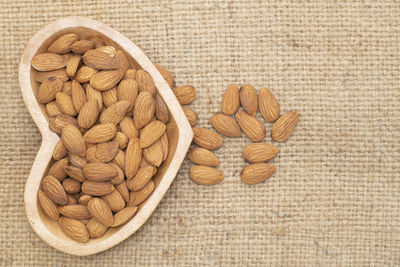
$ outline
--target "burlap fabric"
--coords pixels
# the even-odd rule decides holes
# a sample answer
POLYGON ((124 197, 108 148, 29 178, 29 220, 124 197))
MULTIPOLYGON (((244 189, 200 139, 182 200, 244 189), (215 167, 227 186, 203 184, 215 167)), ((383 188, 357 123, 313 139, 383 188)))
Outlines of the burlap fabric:
MULTIPOLYGON (((31 1, 20 0, 0 2, 0 98, 1 144, 0 173, 0 266, 91 266, 144 266, 167 265, 192 266, 247 265, 302 266, 400 265, 400 259, 400 111, 399 66, 400 4, 395 1, 285 1, 281 3, 262 1, 99 1, 31 1), (43 243, 29 227, 24 215, 23 198, 24 184, 42 139, 23 103, 18 84, 18 62, 25 43, 41 27, 52 20, 69 15, 87 16, 106 23, 138 44, 151 59, 174 72, 178 85, 192 84, 198 89, 198 99, 193 106, 200 118, 199 125, 209 127, 208 119, 219 107, 222 93, 229 83, 252 83, 256 88, 268 87, 276 94, 283 113, 296 108, 302 114, 298 127, 287 143, 279 144, 280 154, 273 162, 278 172, 265 183, 253 186, 242 185, 238 174, 244 165, 240 152, 249 139, 225 139, 223 147, 218 152, 226 178, 221 184, 210 187, 198 186, 188 179, 189 162, 185 161, 173 184, 153 215, 139 231, 121 244, 103 253, 87 257, 75 257, 59 252, 43 243)), ((267 132, 272 127, 266 124, 267 132)))

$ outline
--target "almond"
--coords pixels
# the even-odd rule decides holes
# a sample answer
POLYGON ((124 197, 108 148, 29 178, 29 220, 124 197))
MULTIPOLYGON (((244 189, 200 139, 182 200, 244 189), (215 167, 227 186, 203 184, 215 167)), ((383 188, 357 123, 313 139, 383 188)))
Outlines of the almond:
POLYGON ((227 87, 227 88, 223 96, 221 104, 221 112, 227 115, 232 115, 236 113, 238 109, 240 104, 239 97, 239 89, 237 85, 236 84, 232 84, 227 87))
POLYGON ((106 232, 108 228, 108 227, 101 223, 97 220, 93 218, 92 218, 86 225, 89 232, 89 236, 92 238, 98 238, 104 235, 106 232))
POLYGON ((82 157, 72 154, 69 153, 68 156, 68 160, 71 164, 72 165, 76 167, 81 168, 85 165, 87 164, 87 160, 82 157))
POLYGON ((111 141, 113 142, 101 143, 96 145, 95 148, 95 153, 94 155, 98 162, 109 162, 113 160, 118 152, 118 144, 119 143, 111 141))
POLYGON ((54 101, 51 102, 46 105, 46 111, 48 116, 50 117, 55 116, 62 113, 58 108, 56 102, 54 101))
POLYGON ((64 189, 67 193, 72 194, 79 193, 81 188, 81 184, 77 181, 71 178, 67 178, 62 181, 62 185, 64 189))
POLYGON ((110 208, 106 202, 103 199, 95 197, 89 201, 87 206, 90 214, 98 221, 106 226, 112 226, 114 221, 112 212, 110 208))
POLYGON ((163 160, 163 151, 160 140, 159 140, 152 144, 151 146, 147 147, 143 150, 143 155, 148 162, 154 166, 159 167, 161 164, 163 160))
MULTIPOLYGON (((85 181, 85 177, 84 176, 81 168, 74 166, 65 166, 64 169, 65 173, 72 178, 79 182, 83 182, 85 181)), ((80 186, 79 187, 80 189, 80 186)))
POLYGON ((105 109, 101 114, 99 119, 100 123, 111 123, 116 124, 120 122, 124 117, 125 115, 128 110, 130 103, 127 101, 118 101, 118 102, 105 109))
POLYGON ((75 194, 67 194, 68 202, 67 206, 68 205, 73 205, 78 204, 78 195, 77 193, 75 194))
POLYGON ((153 96, 156 92, 156 88, 153 79, 149 73, 142 69, 138 70, 137 70, 135 78, 136 81, 140 92, 141 92, 145 91, 151 93, 153 96))
POLYGON ((157 141, 164 133, 166 129, 166 125, 163 122, 156 120, 147 125, 142 131, 140 135, 140 148, 144 148, 148 147, 157 141))
POLYGON ((74 106, 71 96, 63 92, 60 92, 56 93, 56 102, 57 106, 61 112, 65 114, 73 117, 77 115, 77 112, 74 106))
POLYGON ((117 227, 127 222, 131 219, 132 219, 135 214, 136 213, 138 208, 133 206, 131 207, 127 207, 121 210, 114 215, 114 222, 113 227, 117 227))
POLYGON ((75 154, 79 156, 84 156, 86 153, 86 146, 85 141, 79 129, 74 126, 69 124, 65 126, 62 130, 61 135, 61 139, 63 143, 66 148, 70 153, 75 154))
POLYGON ((63 85, 62 92, 66 93, 70 95, 71 95, 72 91, 72 82, 70 81, 66 81, 68 82, 64 82, 63 85))
POLYGON ((129 191, 127 187, 126 183, 125 181, 120 184, 116 186, 116 191, 117 189, 119 193, 120 191, 121 196, 124 198, 125 202, 128 202, 129 200, 129 191))
POLYGON ((161 149, 162 147, 163 159, 161 160, 165 161, 167 159, 169 152, 169 142, 167 134, 167 132, 164 132, 164 133, 160 139, 161 149))
POLYGON ((90 50, 94 48, 94 42, 91 40, 78 40, 80 41, 75 41, 70 47, 73 53, 81 55, 90 50))
POLYGON ((87 101, 86 97, 86 93, 81 84, 73 80, 71 86, 71 91, 72 101, 74 105, 76 111, 79 113, 82 107, 86 102, 87 101))
POLYGON ((279 149, 274 146, 270 144, 264 143, 253 143, 245 146, 242 154, 245 159, 249 162, 254 163, 259 163, 267 161, 273 158, 278 154, 279 150, 279 149))
POLYGON ((56 144, 56 145, 53 151, 53 158, 57 161, 61 159, 66 157, 68 153, 67 149, 66 149, 61 140, 56 144))
POLYGON ((166 124, 169 122, 169 111, 163 99, 157 94, 155 97, 155 110, 158 121, 159 120, 166 124))
POLYGON ((215 150, 222 146, 222 138, 215 132, 211 130, 204 128, 197 127, 193 127, 192 129, 194 134, 193 142, 199 146, 210 150, 215 150))
POLYGON ((56 70, 44 72, 36 71, 35 70, 33 74, 35 81, 36 81, 41 83, 46 80, 50 78, 57 78, 63 81, 64 82, 68 80, 69 78, 66 72, 66 69, 64 68, 56 70))
POLYGON ((128 205, 131 206, 137 206, 146 200, 154 190, 154 183, 151 179, 148 184, 142 189, 136 192, 130 192, 128 205))
POLYGON ((65 234, 72 239, 82 243, 84 243, 88 242, 89 238, 89 234, 85 224, 83 223, 78 220, 66 217, 61 217, 58 221, 58 223, 60 228, 64 233, 65 234))
POLYGON ((117 132, 115 137, 114 137, 113 141, 118 143, 118 147, 121 149, 125 149, 126 148, 129 141, 129 137, 122 132, 117 132))
POLYGON ((102 197, 107 203, 110 208, 113 212, 117 212, 124 208, 125 206, 125 201, 121 195, 118 190, 114 190, 111 194, 106 195, 102 197))
POLYGON ((89 212, 86 206, 81 204, 75 204, 73 205, 67 205, 59 207, 58 208, 59 212, 63 215, 70 218, 77 219, 89 219, 92 217, 89 212))
POLYGON ((108 182, 100 182, 90 181, 86 180, 86 181, 82 183, 82 185, 81 189, 83 193, 93 196, 103 196, 109 194, 113 191, 114 191, 114 187, 112 183, 107 181, 108 182))
POLYGON ((147 166, 151 166, 151 164, 143 157, 142 157, 139 168, 141 168, 147 166))
POLYGON ((108 164, 99 162, 93 162, 95 163, 90 163, 86 164, 83 168, 83 173, 86 179, 99 182, 111 180, 117 175, 117 171, 115 168, 108 164))
POLYGON ((44 104, 48 103, 54 100, 56 96, 56 93, 61 91, 62 89, 63 83, 60 79, 52 77, 43 82, 38 89, 37 98, 38 102, 44 104))
POLYGON ((171 89, 175 87, 175 81, 173 75, 173 74, 163 67, 157 64, 154 64, 157 69, 161 74, 171 89))
POLYGON ((185 86, 181 86, 175 89, 174 93, 177 99, 181 105, 184 105, 192 103, 196 98, 197 97, 195 88, 193 86, 189 85, 183 85, 185 86))
POLYGON ((87 204, 93 197, 91 196, 86 194, 82 194, 79 198, 79 204, 86 205, 87 205, 87 204))
POLYGON ((245 112, 251 116, 255 116, 257 114, 258 108, 258 101, 257 92, 252 85, 248 84, 246 84, 241 87, 240 92, 240 102, 245 112))
POLYGON ((58 134, 61 134, 61 130, 67 125, 72 125, 76 127, 78 127, 78 124, 76 119, 72 117, 61 113, 62 114, 59 114, 54 117, 49 118, 49 125, 50 129, 58 134))
POLYGON ((88 101, 92 99, 96 101, 98 103, 99 113, 101 109, 102 111, 103 106, 102 93, 100 91, 93 89, 89 84, 86 88, 86 96, 88 101))
POLYGON ((84 140, 87 142, 92 143, 101 143, 106 142, 112 139, 116 134, 117 130, 115 124, 111 123, 103 123, 105 124, 100 124, 96 125, 87 131, 84 136, 84 140))
POLYGON ((114 55, 115 65, 116 65, 118 69, 122 70, 124 73, 130 68, 130 64, 128 59, 126 55, 122 50, 117 50, 115 56, 114 55))
POLYGON ((40 206, 47 216, 54 220, 58 220, 59 216, 59 212, 55 203, 49 198, 47 196, 42 190, 39 190, 38 193, 38 201, 40 205, 40 206))
POLYGON ((182 106, 182 110, 184 111, 185 115, 189 122, 192 127, 193 127, 197 124, 198 118, 198 117, 195 111, 189 107, 185 106, 182 106))
POLYGON ((109 163, 109 165, 116 169, 117 173, 117 174, 111 181, 112 184, 117 185, 121 184, 123 181, 124 183, 125 175, 123 171, 117 164, 113 163, 109 163))
POLYGON ((102 96, 103 102, 106 107, 109 107, 114 104, 118 101, 117 98, 117 92, 115 87, 111 89, 106 91, 102 91, 102 96))
POLYGON ((243 169, 240 175, 243 183, 251 185, 252 184, 257 184, 263 182, 273 175, 275 172, 275 168, 273 165, 265 163, 253 163, 243 168, 243 169))
POLYGON ((77 82, 81 83, 85 83, 90 81, 94 74, 95 74, 98 72, 97 70, 85 65, 84 65, 78 69, 76 73, 74 78, 77 82))
POLYGON ((67 158, 63 158, 63 159, 56 161, 50 168, 47 174, 56 178, 60 181, 64 179, 67 175, 64 170, 65 167, 68 166, 68 160, 67 158))
POLYGON ((203 148, 196 148, 191 150, 190 150, 187 155, 189 160, 196 164, 204 166, 213 167, 217 166, 220 163, 216 155, 211 151, 207 149, 203 148))
POLYGON ((99 113, 99 109, 97 101, 93 99, 89 99, 81 108, 78 116, 77 121, 80 127, 84 129, 88 129, 92 127, 96 123, 99 113))
POLYGON ((126 71, 124 75, 124 79, 135 79, 136 73, 136 69, 130 69, 126 70, 126 71))
POLYGON ((117 154, 113 160, 112 162, 116 164, 123 170, 125 170, 125 152, 119 149, 117 154))
MULTIPOLYGON (((86 158, 87 162, 91 163, 96 162, 100 162, 95 156, 96 150, 96 146, 94 143, 94 146, 93 146, 88 147, 85 158, 86 158)), ((87 145, 89 146, 89 144, 87 145)))
POLYGON ((99 48, 97 45, 95 50, 98 51, 103 52, 107 54, 111 57, 114 57, 116 54, 116 49, 112 46, 107 46, 101 45, 99 48))
POLYGON ((259 106, 261 114, 267 122, 273 122, 277 120, 279 116, 280 112, 280 109, 279 104, 275 97, 267 88, 263 88, 260 92, 259 99, 259 106))
POLYGON ((62 205, 66 205, 68 202, 67 195, 63 187, 59 181, 54 177, 49 175, 45 177, 44 177, 42 181, 41 182, 41 186, 43 191, 49 199, 50 199, 56 203, 62 205))
POLYGON ((90 79, 90 85, 95 89, 102 91, 108 90, 114 87, 121 79, 124 73, 123 71, 119 70, 105 70, 95 73, 90 79))
POLYGON ((71 57, 67 62, 66 68, 66 72, 69 77, 74 77, 77 70, 79 66, 81 61, 81 57, 79 55, 75 55, 71 57))
POLYGON ((62 36, 52 43, 48 48, 48 52, 52 53, 63 54, 68 53, 70 50, 71 52, 71 46, 75 41, 79 40, 79 38, 77 34, 73 33, 69 33, 62 36))
POLYGON ((226 136, 229 137, 239 137, 242 135, 241 130, 239 126, 235 120, 229 116, 222 113, 218 113, 216 114, 215 114, 211 117, 210 122, 214 129, 221 134, 226 136))
POLYGON ((149 123, 153 117, 155 109, 155 102, 154 98, 151 93, 147 92, 141 92, 136 99, 135 103, 134 114, 134 123, 137 129, 141 129, 149 123))
POLYGON ((122 133, 123 133, 130 139, 139 137, 139 133, 134 124, 133 120, 130 118, 126 116, 119 122, 119 123, 122 133))
POLYGON ((199 166, 195 165, 190 168, 190 178, 195 182, 198 184, 203 185, 212 185, 216 184, 220 182, 224 179, 224 176, 222 172, 214 168, 209 167, 205 166, 199 166))
MULTIPOLYGON (((139 167, 141 160, 142 154, 142 150, 139 144, 139 139, 137 138, 131 138, 129 142, 126 150, 125 161, 125 174, 127 178, 128 179, 133 178, 136 174, 139 168, 139 167)), ((117 165, 119 165, 118 162, 117 165)))
POLYGON ((154 166, 145 166, 147 167, 140 168, 134 178, 126 180, 126 184, 129 190, 134 191, 138 191, 144 188, 151 179, 153 175, 154 170, 154 166))
POLYGON ((51 53, 42 53, 33 57, 32 62, 31 60, 32 67, 39 71, 51 71, 63 68, 67 65, 67 60, 62 56, 57 54, 51 53))
POLYGON ((96 50, 89 50, 82 57, 84 64, 94 69, 101 70, 113 70, 117 68, 116 62, 115 61, 113 57, 102 51, 96 50))
POLYGON ((294 130, 298 122, 299 118, 299 113, 296 111, 291 111, 281 116, 274 124, 271 130, 271 136, 274 141, 279 142, 283 142, 285 141, 290 137, 294 130))
POLYGON ((246 113, 245 111, 239 110, 236 114, 235 116, 238 123, 240 127, 245 134, 251 141, 256 142, 262 141, 264 139, 266 132, 265 133, 265 128, 262 122, 246 113))

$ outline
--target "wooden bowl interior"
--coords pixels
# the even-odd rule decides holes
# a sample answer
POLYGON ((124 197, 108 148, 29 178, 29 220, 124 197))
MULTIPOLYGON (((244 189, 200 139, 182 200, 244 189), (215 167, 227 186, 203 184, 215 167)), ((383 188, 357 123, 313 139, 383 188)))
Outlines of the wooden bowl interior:
MULTIPOLYGON (((80 27, 75 27, 73 28, 68 28, 58 32, 43 42, 36 54, 46 52, 49 45, 61 36, 67 33, 77 33, 81 39, 86 39, 99 38, 103 41, 105 45, 110 45, 125 52, 132 66, 136 68, 141 68, 140 64, 138 64, 134 58, 117 44, 102 34, 91 29, 80 27)), ((177 146, 179 138, 179 131, 175 119, 170 111, 170 121, 167 126, 167 132, 169 144, 169 153, 167 158, 158 169, 157 173, 153 178, 155 185, 153 192, 156 190, 169 166, 174 156, 177 146)), ((69 243, 76 243, 84 246, 85 244, 78 243, 67 237, 60 229, 57 222, 51 219, 44 213, 37 200, 36 196, 36 204, 41 220, 52 233, 69 243)), ((109 228, 106 234, 99 238, 90 240, 87 244, 89 245, 106 239, 126 226, 122 225, 121 227, 109 228)), ((32 87, 35 97, 37 97, 37 92, 40 84, 35 80, 33 75, 36 70, 31 67, 31 71, 30 74, 32 87)), ((142 208, 145 207, 147 200, 151 197, 150 195, 146 201, 139 205, 138 210, 135 216, 139 215, 142 208)), ((42 112, 48 121, 48 117, 44 104, 39 104, 42 112)), ((50 160, 44 173, 47 174, 50 167, 54 162, 54 158, 50 160)))

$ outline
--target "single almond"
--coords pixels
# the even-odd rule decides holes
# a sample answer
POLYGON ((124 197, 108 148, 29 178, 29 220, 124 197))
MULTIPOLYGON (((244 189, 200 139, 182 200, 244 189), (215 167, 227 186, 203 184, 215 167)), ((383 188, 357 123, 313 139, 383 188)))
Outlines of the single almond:
POLYGON ((134 115, 133 120, 134 118, 134 123, 137 129, 141 129, 149 123, 153 117, 155 110, 155 100, 152 94, 148 92, 141 92, 137 97, 135 102, 134 115))
POLYGON ((63 81, 64 82, 68 80, 69 78, 66 72, 66 69, 64 68, 52 71, 41 72, 43 71, 34 71, 33 74, 35 81, 42 83, 44 81, 50 78, 57 78, 63 81))
POLYGON ((102 94, 100 91, 93 89, 89 84, 86 88, 86 96, 88 101, 92 99, 96 101, 98 105, 98 108, 99 112, 101 111, 103 107, 103 103, 102 94))
POLYGON ((101 223, 97 220, 94 218, 92 218, 86 225, 89 232, 89 236, 92 238, 98 238, 104 235, 106 232, 108 228, 108 227, 101 223))
POLYGON ((203 185, 212 185, 216 184, 220 182, 224 179, 224 174, 220 171, 214 168, 203 166, 202 166, 195 165, 190 168, 190 178, 195 182, 198 184, 203 185))
POLYGON ((87 164, 87 162, 85 158, 69 153, 68 156, 68 160, 71 164, 71 165, 76 167, 81 168, 85 165, 87 164))
POLYGON ((47 196, 42 190, 39 190, 38 193, 38 201, 42 209, 46 214, 48 216, 52 219, 54 220, 58 220, 60 214, 55 203, 49 198, 47 196))
POLYGON ((136 213, 138 208, 133 206, 131 207, 127 207, 121 210, 114 215, 114 222, 113 227, 117 227, 127 222, 132 219, 135 214, 136 213))
POLYGON ((67 205, 58 207, 59 212, 63 215, 70 218, 77 219, 88 219, 92 218, 86 206, 81 204, 75 204, 73 205, 67 205))
POLYGON ((130 67, 130 64, 127 56, 122 50, 118 50, 115 55, 114 58, 116 67, 121 70, 125 73, 130 67))
POLYGON ((121 195, 124 199, 126 203, 129 201, 129 191, 127 187, 126 183, 125 181, 120 184, 116 186, 116 190, 118 190, 119 191, 121 195))
POLYGON ((95 74, 99 71, 97 70, 85 65, 82 65, 76 72, 74 78, 77 82, 82 83, 86 83, 90 81, 94 74, 95 74))
POLYGON ((59 109, 65 114, 73 117, 77 115, 77 112, 74 106, 71 96, 63 92, 59 92, 57 93, 56 94, 56 103, 59 109))
POLYGON ((99 119, 100 123, 111 123, 116 124, 120 122, 124 117, 126 113, 128 110, 130 103, 127 101, 118 101, 118 102, 105 109, 100 115, 99 119))
POLYGON ((78 116, 77 121, 80 127, 84 129, 88 129, 92 127, 96 123, 99 113, 99 109, 97 101, 93 99, 89 99, 81 108, 78 116))
POLYGON ((231 117, 222 113, 219 113, 215 114, 211 117, 210 122, 214 129, 221 134, 228 137, 239 137, 242 135, 241 130, 239 126, 235 120, 231 117))
POLYGON ((53 158, 57 161, 61 159, 66 157, 68 153, 67 149, 66 149, 61 140, 60 140, 56 145, 53 151, 53 158))
POLYGON ((94 69, 101 70, 113 70, 117 68, 116 62, 115 61, 113 57, 102 51, 96 50, 89 50, 83 55, 82 59, 85 65, 86 65, 94 69))
POLYGON ((115 157, 118 152, 118 143, 116 142, 110 141, 112 142, 101 143, 96 145, 95 147, 95 151, 94 156, 97 160, 99 162, 103 162, 103 163, 112 161, 115 157))
POLYGON ((155 167, 151 166, 145 166, 147 167, 140 168, 137 172, 134 178, 126 180, 126 184, 129 190, 134 191, 138 191, 144 188, 151 179, 153 175, 155 167))
POLYGON ((51 130, 58 134, 61 134, 62 128, 63 128, 67 125, 72 125, 76 127, 78 127, 78 124, 76 119, 75 118, 61 113, 53 117, 49 118, 49 126, 51 130))
POLYGON ((139 133, 134 124, 133 120, 129 117, 125 116, 119 123, 122 133, 123 133, 130 139, 139 137, 139 133))
POLYGON ((177 99, 181 105, 184 105, 192 103, 196 98, 197 96, 196 91, 194 87, 190 85, 185 85, 179 87, 174 90, 174 93, 177 99))
POLYGON ((133 178, 136 174, 139 168, 142 156, 142 150, 139 143, 139 139, 137 138, 131 138, 129 142, 126 150, 125 159, 125 174, 127 178, 128 179, 133 178))
POLYGON ((115 87, 111 89, 106 91, 102 91, 102 96, 103 102, 106 107, 109 107, 114 104, 118 101, 117 98, 117 94, 116 87, 115 87))
POLYGON ((299 118, 299 113, 296 111, 291 111, 281 116, 274 124, 271 130, 271 136, 274 141, 279 142, 283 142, 285 141, 290 137, 294 130, 298 122, 299 118))
POLYGON ((70 153, 75 154, 79 156, 84 156, 86 153, 86 146, 85 141, 79 129, 72 125, 68 124, 62 130, 61 135, 61 139, 63 143, 66 148, 70 153))
POLYGON ((119 149, 117 155, 115 157, 112 162, 116 164, 123 170, 125 170, 125 152, 119 149))
POLYGON ((142 189, 138 191, 134 192, 130 192, 128 205, 131 206, 137 206, 146 200, 150 195, 153 191, 155 186, 153 181, 151 179, 148 184, 142 189))
POLYGON ((85 177, 84 176, 81 168, 74 166, 65 166, 64 169, 65 173, 72 178, 79 182, 83 182, 85 181, 85 177))
POLYGON ((252 163, 259 163, 267 161, 273 158, 278 154, 279 150, 279 149, 274 146, 270 144, 264 143, 253 143, 245 146, 243 150, 242 154, 245 160, 252 163))
POLYGON ((122 132, 117 132, 116 135, 113 140, 115 142, 117 142, 118 146, 118 148, 123 149, 125 149, 126 148, 129 141, 129 137, 122 132))
POLYGON ((163 122, 156 120, 147 125, 142 131, 140 135, 140 148, 144 148, 148 147, 156 142, 164 133, 166 129, 166 125, 163 122))
POLYGON ((71 95, 72 91, 72 81, 66 81, 68 82, 64 82, 63 85, 62 92, 66 93, 70 95, 71 95))
POLYGON ((240 102, 245 112, 251 116, 255 116, 257 114, 258 108, 258 101, 257 92, 253 86, 249 84, 246 84, 241 87, 240 92, 240 102))
POLYGON ((90 146, 89 148, 89 144, 93 144, 89 142, 88 147, 85 158, 86 158, 87 162, 92 163, 97 162, 101 162, 95 157, 96 149, 96 144, 93 145, 95 146, 90 146))
POLYGON ((138 70, 137 70, 136 74, 135 79, 137 83, 139 91, 141 92, 145 91, 151 93, 153 96, 156 92, 156 88, 153 79, 149 73, 142 69, 138 70))
POLYGON ((280 107, 278 102, 274 95, 267 88, 263 88, 260 92, 259 97, 259 106, 261 114, 267 122, 273 122, 277 120, 279 116, 280 112, 280 107))
POLYGON ((108 164, 99 162, 93 162, 95 163, 90 163, 86 164, 83 168, 83 173, 86 179, 93 181, 99 182, 111 180, 117 175, 117 170, 112 166, 108 164))
POLYGON ((117 130, 115 124, 111 123, 103 123, 105 124, 100 124, 96 125, 87 131, 84 136, 84 140, 89 143, 101 143, 106 142, 112 139, 116 134, 117 130))
POLYGON ((96 197, 94 198, 93 198, 89 201, 87 206, 90 214, 98 221, 106 226, 112 226, 114 221, 112 212, 108 204, 103 199, 96 197))
POLYGON ((240 175, 243 183, 251 185, 252 184, 257 184, 263 182, 273 175, 275 173, 275 169, 274 165, 265 163, 253 163, 243 168, 243 169, 240 175))
POLYGON ((54 100, 57 92, 61 92, 63 84, 61 80, 57 78, 52 77, 42 82, 38 89, 37 98, 38 102, 44 104, 48 103, 54 100))
POLYGON ((240 110, 236 113, 235 117, 241 129, 250 140, 254 142, 258 142, 263 140, 265 136, 266 132, 263 123, 254 117, 241 110, 240 110))
POLYGON ((121 79, 124 73, 123 71, 119 70, 105 70, 95 73, 90 79, 90 84, 93 88, 101 91, 108 90, 114 87, 121 79))
POLYGON ((114 191, 114 187, 112 183, 108 181, 106 182, 99 182, 86 180, 86 181, 82 183, 81 189, 83 193, 93 196, 103 196, 109 194, 113 191, 114 191))
POLYGON ((67 175, 64 170, 65 167, 68 166, 68 160, 66 157, 55 162, 50 168, 47 174, 56 178, 60 181, 64 179, 67 175))
POLYGON ((130 69, 126 70, 126 71, 124 75, 124 79, 135 79, 136 73, 136 69, 130 69))
POLYGON ((61 205, 66 205, 68 202, 67 195, 64 189, 59 180, 56 178, 52 176, 48 175, 48 176, 44 177, 42 181, 41 182, 41 186, 43 191, 49 199, 50 199, 54 202, 61 205))
POLYGON ((163 159, 161 160, 165 161, 167 159, 169 152, 169 142, 167 132, 164 132, 164 133, 160 139, 161 149, 162 147, 163 159))
POLYGON ((117 212, 121 210, 125 207, 125 201, 121 195, 118 190, 114 190, 111 194, 106 195, 102 197, 107 203, 110 208, 113 212, 117 212))
POLYGON ((236 113, 238 109, 240 104, 239 97, 239 89, 237 85, 235 84, 231 84, 226 89, 222 99, 221 106, 221 112, 227 115, 232 115, 236 113))
POLYGON ((72 239, 82 243, 85 243, 89 241, 89 234, 85 224, 82 222, 78 220, 66 217, 61 217, 58 221, 59 226, 60 228, 64 233, 65 234, 72 239))
POLYGON ((185 115, 189 122, 192 127, 193 127, 197 124, 198 118, 198 117, 195 111, 189 107, 187 106, 182 106, 182 110, 184 111, 185 115))
POLYGON ((221 147, 222 145, 222 138, 215 132, 209 129, 197 127, 193 127, 192 129, 194 134, 193 142, 199 146, 210 150, 215 150, 221 147))
POLYGON ((155 112, 158 120, 159 120, 166 124, 169 122, 169 111, 166 104, 162 98, 157 94, 155 97, 155 112))
POLYGON ((31 63, 33 68, 34 68, 39 71, 51 71, 63 68, 67 65, 67 60, 63 56, 53 53, 42 53, 33 57, 31 63))
POLYGON ((94 47, 94 42, 91 40, 77 40, 79 41, 75 41, 70 47, 72 52, 76 54, 82 55, 83 54, 89 50, 93 49, 94 47))
POLYGON ((175 86, 175 81, 172 73, 163 67, 157 64, 154 64, 157 69, 161 74, 171 89, 173 89, 175 86))
POLYGON ((62 185, 66 193, 72 194, 79 193, 81 189, 81 183, 80 183, 74 179, 71 178, 67 178, 62 181, 62 185))
POLYGON ((71 86, 71 91, 72 101, 74 105, 76 111, 79 113, 82 107, 86 102, 87 101, 86 97, 86 93, 81 84, 73 80, 71 86))
POLYGON ((132 79, 123 79, 119 84, 116 90, 116 97, 119 101, 124 100, 129 102, 130 104, 128 110, 128 112, 132 110, 136 100, 138 93, 138 87, 136 81, 132 79))
POLYGON ((57 102, 53 101, 46 104, 46 111, 48 116, 50 117, 55 116, 62 113, 58 108, 56 103, 57 102))
POLYGON ((60 37, 55 41, 48 47, 48 52, 52 53, 63 54, 67 53, 71 51, 71 46, 75 41, 79 40, 79 36, 77 34, 73 33, 69 33, 60 37))
POLYGON ((214 167, 220 164, 218 157, 211 151, 207 149, 203 148, 196 148, 191 150, 190 150, 187 155, 189 160, 196 164, 204 166, 213 167, 214 167))
POLYGON ((81 196, 79 198, 78 203, 83 205, 87 205, 87 204, 93 197, 89 195, 85 194, 81 194, 81 196))
POLYGON ((96 44, 96 48, 95 50, 98 51, 103 52, 107 54, 111 57, 114 57, 116 54, 116 49, 112 46, 105 46, 102 44, 103 45, 97 44, 96 44), (99 46, 97 46, 97 45, 101 45, 99 46))
POLYGON ((66 70, 68 76, 70 77, 74 77, 80 64, 81 60, 81 56, 77 55, 74 55, 67 61, 66 70))
POLYGON ((116 164, 111 162, 111 163, 108 164, 117 170, 117 175, 111 180, 110 180, 112 184, 117 185, 118 185, 123 182, 124 182, 125 176, 125 175, 122 169, 116 164))
POLYGON ((163 160, 163 149, 160 140, 158 140, 150 146, 143 149, 143 155, 148 162, 154 166, 159 167, 161 164, 163 160))

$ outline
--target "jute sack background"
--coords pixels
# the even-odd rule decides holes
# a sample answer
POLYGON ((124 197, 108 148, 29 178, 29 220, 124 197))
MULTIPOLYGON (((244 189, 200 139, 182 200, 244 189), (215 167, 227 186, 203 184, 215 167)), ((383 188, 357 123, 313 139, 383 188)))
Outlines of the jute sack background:
MULTIPOLYGON (((178 265, 182 266, 225 265, 323 266, 334 265, 400 265, 400 91, 399 84, 400 4, 395 1, 294 1, 186 1, 30 1, 16 0, 0 2, 0 120, 1 124, 0 181, 0 266, 83 266, 96 265, 131 266, 178 265), (219 107, 222 93, 229 83, 251 83, 258 89, 268 87, 276 94, 283 113, 297 108, 302 116, 293 136, 285 143, 279 144, 280 154, 273 162, 278 172, 265 183, 253 186, 242 185, 238 176, 244 164, 240 150, 250 141, 246 138, 226 139, 223 146, 217 153, 222 163, 219 167, 227 176, 221 184, 210 187, 198 186, 188 179, 189 162, 185 161, 171 188, 149 221, 135 234, 119 245, 101 254, 88 257, 74 257, 61 253, 42 242, 30 228, 24 216, 23 197, 24 184, 42 139, 25 107, 19 90, 17 69, 20 55, 28 39, 44 24, 67 15, 87 16, 103 22, 124 34, 143 49, 150 59, 174 71, 178 85, 191 84, 198 89, 198 99, 193 106, 200 116, 199 126, 209 127, 208 119, 219 107)), ((272 142, 268 135, 264 141, 272 142)), ((271 124, 265 124, 269 132, 271 124)))

